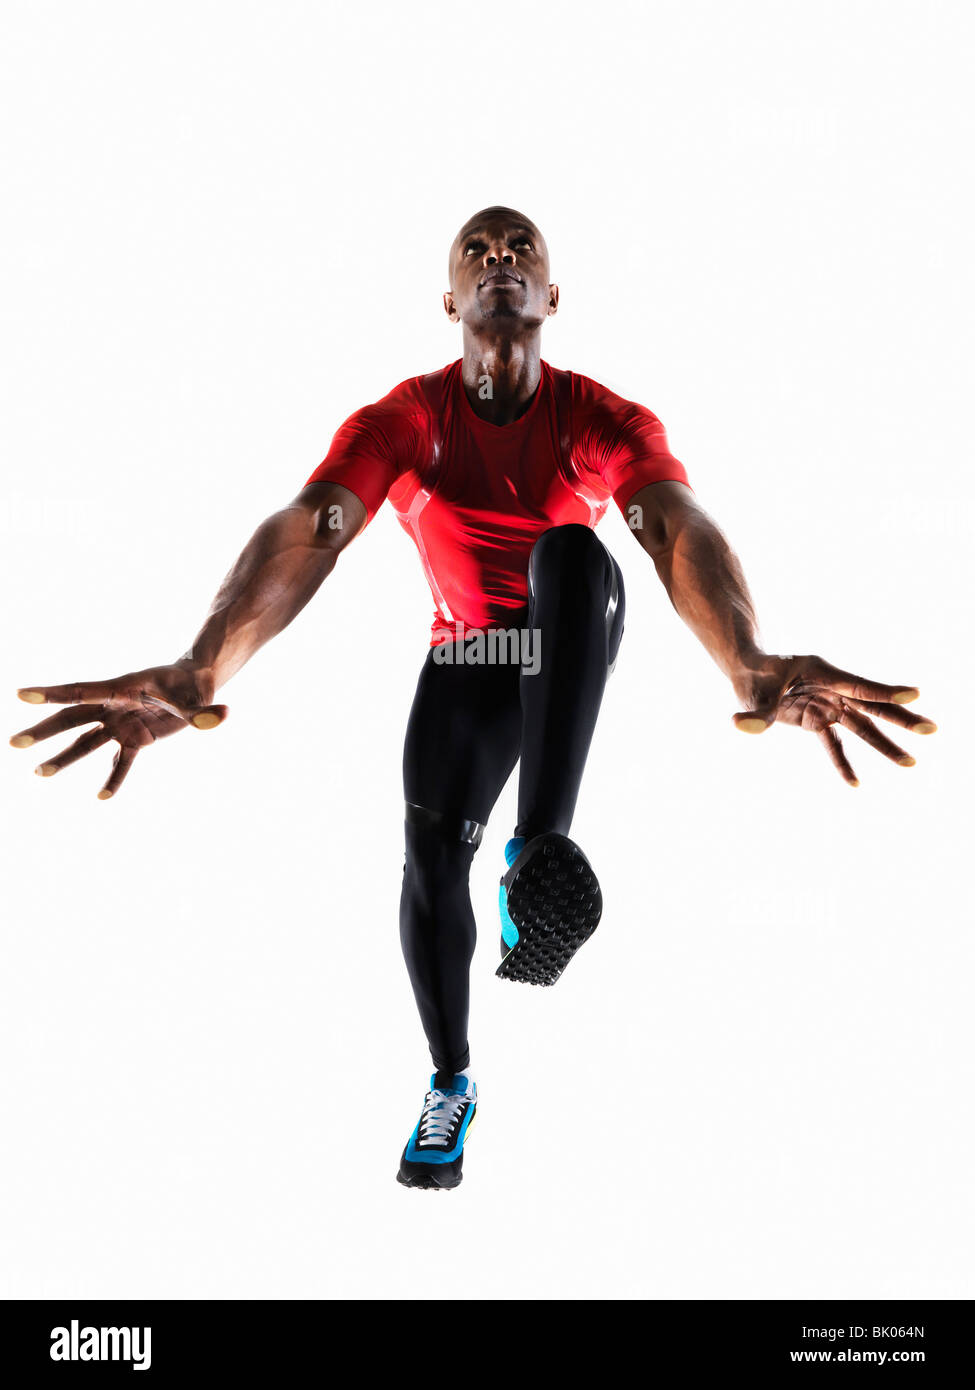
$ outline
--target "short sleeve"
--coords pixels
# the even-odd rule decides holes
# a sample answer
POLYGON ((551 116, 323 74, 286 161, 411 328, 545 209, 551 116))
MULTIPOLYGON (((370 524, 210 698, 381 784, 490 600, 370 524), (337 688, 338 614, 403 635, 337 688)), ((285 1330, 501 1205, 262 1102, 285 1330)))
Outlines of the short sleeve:
POLYGON ((345 486, 361 500, 367 511, 369 522, 375 516, 396 480, 416 462, 421 444, 422 421, 411 380, 397 387, 379 402, 362 407, 347 418, 335 433, 326 456, 307 480, 306 484, 326 480, 345 486))
POLYGON ((577 378, 581 388, 573 393, 574 453, 578 466, 597 476, 622 512, 634 494, 646 485, 662 481, 677 481, 691 487, 683 464, 671 452, 665 427, 657 416, 643 405, 627 400, 585 378, 577 378))

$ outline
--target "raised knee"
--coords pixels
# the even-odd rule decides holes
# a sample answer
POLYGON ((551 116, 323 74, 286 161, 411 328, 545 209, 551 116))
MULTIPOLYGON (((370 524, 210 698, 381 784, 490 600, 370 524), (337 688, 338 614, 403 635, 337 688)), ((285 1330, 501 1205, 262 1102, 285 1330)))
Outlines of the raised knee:
POLYGON ((540 557, 546 557, 576 552, 589 548, 592 543, 599 544, 592 529, 580 523, 569 523, 549 528, 539 536, 533 547, 533 553, 540 557))
POLYGON ((608 570, 608 553, 591 528, 578 523, 571 523, 550 528, 543 533, 534 544, 530 559, 530 569, 536 584, 541 573, 557 573, 561 575, 584 575, 588 577, 606 577, 608 570))

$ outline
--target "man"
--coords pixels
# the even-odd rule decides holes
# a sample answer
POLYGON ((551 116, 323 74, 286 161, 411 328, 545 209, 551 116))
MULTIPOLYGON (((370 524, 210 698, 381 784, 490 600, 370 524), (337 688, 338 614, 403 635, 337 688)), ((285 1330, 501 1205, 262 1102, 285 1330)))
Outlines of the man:
POLYGON ((255 652, 298 614, 387 497, 417 547, 435 600, 433 639, 419 678, 404 747, 406 849, 400 919, 405 958, 436 1070, 397 1176, 407 1187, 450 1188, 462 1179, 463 1147, 477 1107, 467 1036, 470 964, 476 936, 467 875, 492 808, 520 755, 518 822, 508 842, 500 895, 503 979, 552 985, 600 920, 601 894, 592 866, 568 834, 607 675, 614 666, 626 616, 622 574, 593 531, 612 498, 652 561, 674 607, 729 679, 743 709, 733 716, 739 730, 758 734, 777 721, 814 732, 847 785, 859 785, 836 731, 841 725, 904 767, 915 761, 873 724, 871 714, 918 733, 933 733, 935 724, 903 708, 919 691, 860 679, 815 656, 773 655, 760 649, 750 596, 738 560, 698 501, 657 417, 587 378, 554 369, 540 358, 541 326, 559 307, 544 237, 529 219, 509 208, 490 206, 465 223, 450 249, 446 315, 462 325, 463 357, 441 371, 403 381, 381 400, 356 412, 338 429, 327 456, 294 501, 261 525, 224 581, 201 631, 180 660, 106 681, 22 689, 21 699, 67 707, 10 740, 18 748, 88 723, 98 725, 36 769, 48 777, 113 739, 119 748, 99 798, 114 796, 141 748, 190 724, 210 729, 227 716, 213 695, 255 652))

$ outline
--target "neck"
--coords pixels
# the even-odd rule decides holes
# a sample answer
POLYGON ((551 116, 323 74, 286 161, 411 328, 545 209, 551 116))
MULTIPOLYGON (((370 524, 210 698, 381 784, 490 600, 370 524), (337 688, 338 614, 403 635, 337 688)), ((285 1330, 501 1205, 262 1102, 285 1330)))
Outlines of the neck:
POLYGON ((540 333, 536 331, 526 338, 485 339, 470 334, 465 325, 462 376, 463 386, 472 408, 479 417, 493 424, 502 425, 513 422, 527 410, 540 382, 540 333))

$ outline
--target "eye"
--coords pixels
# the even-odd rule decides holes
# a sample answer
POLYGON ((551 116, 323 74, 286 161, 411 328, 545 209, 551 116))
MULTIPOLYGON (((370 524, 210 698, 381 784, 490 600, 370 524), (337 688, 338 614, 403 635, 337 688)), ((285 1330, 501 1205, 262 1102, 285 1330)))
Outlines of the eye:
POLYGON ((476 253, 484 250, 484 244, 480 242, 475 241, 469 243, 465 248, 463 254, 465 258, 473 252, 476 253))
POLYGON ((531 242, 528 238, 523 237, 518 239, 512 244, 516 247, 521 246, 526 246, 530 249, 534 249, 531 242))

